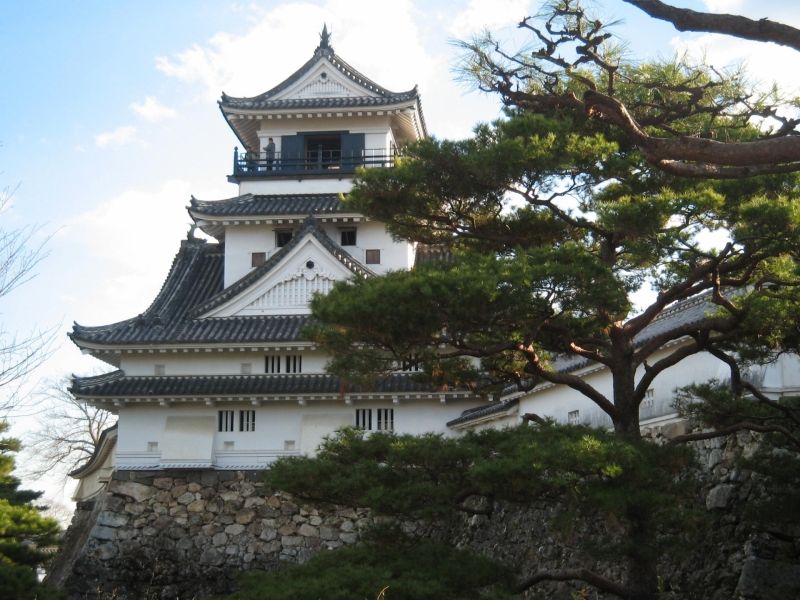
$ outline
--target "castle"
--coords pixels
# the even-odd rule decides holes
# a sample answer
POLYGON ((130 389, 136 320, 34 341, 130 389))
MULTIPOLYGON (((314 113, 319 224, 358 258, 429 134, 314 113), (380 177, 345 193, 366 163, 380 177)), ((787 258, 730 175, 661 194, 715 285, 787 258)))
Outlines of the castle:
MULTIPOLYGON (((545 383, 528 392, 510 390, 494 402, 468 389, 434 389, 416 382, 411 363, 371 387, 355 387, 325 372, 327 357, 303 336, 312 295, 327 292, 336 281, 379 276, 391 270, 412 269, 423 253, 412 243, 393 239, 382 225, 350 210, 339 198, 351 189, 356 168, 391 168, 400 148, 428 135, 418 91, 391 92, 368 78, 335 54, 326 27, 311 58, 287 79, 263 94, 246 99, 223 94, 218 106, 243 148, 235 149, 230 180, 239 186, 237 197, 209 201, 192 198, 188 210, 195 225, 181 245, 159 294, 141 315, 105 326, 75 325, 70 338, 83 351, 117 368, 97 377, 75 377, 71 391, 78 398, 118 414, 118 425, 105 434, 93 458, 72 474, 80 481, 75 499, 82 500, 101 492, 112 471, 145 471, 169 469, 262 470, 278 457, 313 453, 323 438, 343 426, 413 434, 432 432, 455 436, 464 430, 517 424, 530 412, 564 421, 606 425, 608 417, 586 398, 567 387, 545 383), (215 241, 195 237, 195 226, 215 241)), ((726 379, 727 367, 709 354, 699 354, 673 367, 655 381, 640 409, 644 427, 678 422, 672 403, 674 388, 714 377, 726 379)), ((777 395, 800 390, 800 366, 796 357, 783 357, 755 373, 766 393, 777 395)), ((701 298, 672 306, 643 331, 641 336, 702 318, 708 306, 701 298)), ((579 374, 603 393, 610 391, 611 382, 605 367, 574 357, 557 361, 555 368, 579 374)))

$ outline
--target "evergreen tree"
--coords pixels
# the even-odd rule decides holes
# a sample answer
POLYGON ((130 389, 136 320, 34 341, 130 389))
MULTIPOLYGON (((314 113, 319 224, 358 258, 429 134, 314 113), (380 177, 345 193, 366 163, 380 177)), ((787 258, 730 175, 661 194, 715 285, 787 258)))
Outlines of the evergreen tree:
MULTIPOLYGON (((41 508, 32 504, 42 493, 19 489, 20 481, 12 475, 15 466, 14 455, 20 448, 20 442, 13 438, 5 437, 0 439, 0 598, 11 600, 24 600, 51 597, 52 593, 38 584, 37 570, 47 558, 42 549, 56 544, 58 540, 59 527, 56 521, 41 514, 41 508)), ((0 422, 0 435, 9 429, 7 422, 0 422)))
MULTIPOLYGON (((381 277, 341 284, 312 303, 317 324, 310 333, 333 357, 329 369, 350 380, 379 377, 411 358, 420 361, 431 384, 497 390, 512 385, 523 392, 545 382, 568 386, 594 402, 609 417, 615 437, 577 432, 639 459, 621 463, 621 478, 599 467, 587 453, 576 452, 570 465, 559 463, 572 438, 568 429, 540 426, 540 459, 496 464, 486 472, 500 475, 477 486, 469 474, 474 455, 460 463, 465 481, 437 475, 417 488, 427 469, 412 461, 393 463, 377 439, 362 447, 346 436, 323 450, 318 460, 281 461, 271 476, 281 487, 314 497, 310 482, 319 486, 318 497, 357 502, 394 515, 441 506, 459 509, 459 492, 511 499, 521 481, 520 502, 550 494, 573 504, 582 518, 598 518, 598 509, 619 524, 618 537, 602 546, 621 559, 625 577, 615 582, 584 566, 524 575, 523 582, 574 579, 624 598, 652 600, 658 596, 658 558, 671 520, 667 497, 637 492, 660 481, 669 488, 676 480, 671 451, 641 442, 638 408, 655 379, 693 354, 709 353, 731 368, 731 384, 741 396, 739 365, 769 359, 777 349, 798 350, 796 323, 800 314, 800 207, 796 201, 799 180, 792 167, 746 168, 685 155, 680 165, 655 152, 650 138, 665 134, 679 140, 715 137, 745 145, 764 134, 750 124, 751 116, 776 105, 764 96, 742 112, 742 99, 753 97, 740 74, 721 76, 711 67, 678 60, 655 63, 623 63, 606 43, 610 37, 574 1, 556 2, 542 26, 523 21, 543 45, 539 52, 505 55, 491 38, 468 45, 467 69, 484 88, 499 92, 509 108, 504 120, 478 127, 473 138, 460 141, 425 140, 406 148, 395 168, 362 170, 347 201, 354 210, 383 222, 398 237, 440 248, 449 259, 381 277), (553 367, 553 358, 592 361, 607 368, 613 383, 607 393, 579 376, 553 367), (677 301, 694 301, 706 308, 673 328, 660 328, 658 318, 677 301), (629 110, 646 136, 637 136, 594 104, 606 98, 629 110), (360 449, 335 475, 328 462, 346 449, 360 449), (412 492, 402 507, 386 492, 410 481, 412 492), (634 295, 650 286, 654 292, 642 310, 633 312, 634 295), (608 503, 598 505, 593 484, 599 481, 608 503), (559 53, 571 43, 576 59, 567 63, 559 53), (770 177, 741 177, 776 170, 770 177), (391 485, 375 485, 386 477, 391 485)), ((466 442, 430 451, 441 459, 471 446, 466 442)), ((409 440, 388 438, 389 446, 420 448, 409 440)), ((505 448, 502 435, 491 442, 505 448)))

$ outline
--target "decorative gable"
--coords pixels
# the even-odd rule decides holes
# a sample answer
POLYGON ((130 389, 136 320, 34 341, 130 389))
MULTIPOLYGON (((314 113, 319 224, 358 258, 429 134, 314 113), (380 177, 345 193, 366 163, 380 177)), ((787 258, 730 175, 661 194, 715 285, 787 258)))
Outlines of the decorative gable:
POLYGON ((267 315, 293 315, 310 313, 309 302, 315 293, 327 293, 336 281, 342 281, 351 278, 353 273, 312 234, 308 234, 278 263, 260 278, 226 302, 202 315, 202 317, 221 317, 267 315))
POLYGON ((315 65, 304 74, 295 82, 271 98, 276 101, 280 100, 343 97, 376 97, 380 95, 375 91, 364 87, 347 77, 331 64, 329 60, 323 55, 315 65))

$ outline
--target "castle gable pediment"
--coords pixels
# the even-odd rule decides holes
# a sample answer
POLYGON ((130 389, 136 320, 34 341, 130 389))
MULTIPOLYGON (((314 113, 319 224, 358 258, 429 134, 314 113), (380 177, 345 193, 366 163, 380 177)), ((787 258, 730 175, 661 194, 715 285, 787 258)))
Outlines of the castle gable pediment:
POLYGON ((310 314, 309 302, 315 293, 327 293, 335 283, 352 277, 353 273, 325 248, 323 244, 311 234, 305 237, 281 261, 260 278, 226 302, 205 314, 204 317, 222 317, 268 315, 310 314))
POLYGON ((302 99, 362 97, 378 97, 379 95, 376 91, 360 85, 355 81, 347 77, 336 68, 325 58, 321 58, 318 62, 294 83, 272 97, 274 101, 302 99))

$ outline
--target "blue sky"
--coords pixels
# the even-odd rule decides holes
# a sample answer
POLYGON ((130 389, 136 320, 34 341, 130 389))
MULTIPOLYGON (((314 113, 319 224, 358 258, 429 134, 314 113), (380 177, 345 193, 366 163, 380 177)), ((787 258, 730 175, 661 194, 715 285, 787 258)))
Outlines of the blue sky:
MULTIPOLYGON (((40 380, 102 368, 102 364, 82 355, 64 338, 73 320, 89 325, 113 322, 142 312, 156 293, 190 221, 184 209, 191 194, 206 200, 234 196, 237 189, 226 181, 235 140, 215 105, 222 90, 233 95, 255 95, 275 85, 311 57, 324 21, 333 32, 332 46, 344 59, 381 84, 397 91, 419 85, 429 130, 441 137, 463 137, 479 121, 497 117, 498 101, 454 82, 452 70, 459 54, 450 40, 465 39, 487 27, 506 40, 517 35, 515 24, 540 4, 523 0, 368 0, 323 0, 303 2, 149 1, 0 1, 0 188, 19 185, 10 208, 0 214, 0 228, 37 227, 37 239, 46 239, 47 257, 38 267, 36 278, 1 301, 0 316, 4 330, 23 334, 41 328, 55 328, 59 348, 29 383, 33 390, 40 380)), ((695 34, 680 36, 669 25, 651 20, 618 0, 603 0, 600 13, 624 20, 616 29, 638 56, 668 56, 677 51, 703 52, 721 66, 745 58, 760 79, 782 78, 785 85, 797 84, 782 73, 781 66, 797 63, 797 55, 783 50, 695 34)), ((679 3, 701 10, 738 12, 800 25, 800 9, 792 2, 776 0, 693 0, 679 3)), ((34 419, 16 418, 14 432, 19 435, 35 425, 34 419)))

